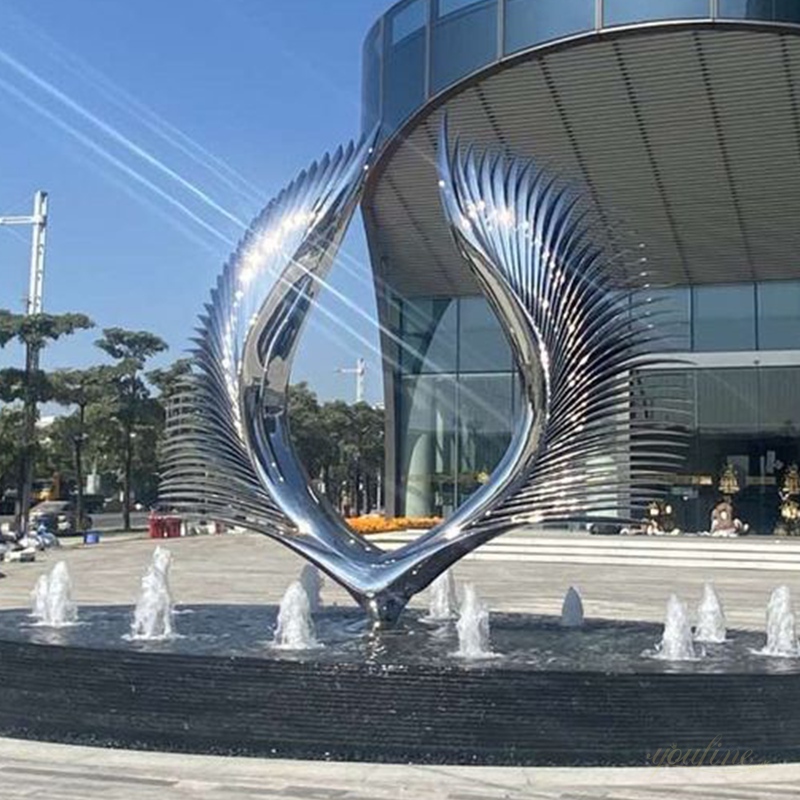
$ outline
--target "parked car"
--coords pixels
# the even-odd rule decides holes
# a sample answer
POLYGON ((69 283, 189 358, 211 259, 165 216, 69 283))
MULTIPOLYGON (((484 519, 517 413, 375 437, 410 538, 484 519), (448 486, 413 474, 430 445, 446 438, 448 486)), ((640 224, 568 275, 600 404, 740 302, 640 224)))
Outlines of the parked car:
POLYGON ((76 535, 89 528, 92 522, 91 517, 84 513, 82 524, 78 524, 76 508, 73 501, 44 501, 34 506, 30 511, 31 529, 36 530, 43 526, 48 531, 57 535, 76 535))
POLYGON ((622 531, 624 526, 620 523, 612 521, 606 522, 599 522, 595 521, 587 525, 588 532, 593 535, 619 535, 622 531))

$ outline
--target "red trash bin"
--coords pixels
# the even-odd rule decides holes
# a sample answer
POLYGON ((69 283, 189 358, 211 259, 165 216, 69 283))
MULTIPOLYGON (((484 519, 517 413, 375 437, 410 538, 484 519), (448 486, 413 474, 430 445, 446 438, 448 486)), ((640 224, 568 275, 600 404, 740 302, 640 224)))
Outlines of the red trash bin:
POLYGON ((151 513, 148 519, 148 524, 149 538, 163 538, 164 535, 163 530, 163 520, 157 513, 151 513))
POLYGON ((154 513, 149 516, 148 525, 150 538, 179 538, 182 534, 182 521, 181 517, 161 515, 154 513))

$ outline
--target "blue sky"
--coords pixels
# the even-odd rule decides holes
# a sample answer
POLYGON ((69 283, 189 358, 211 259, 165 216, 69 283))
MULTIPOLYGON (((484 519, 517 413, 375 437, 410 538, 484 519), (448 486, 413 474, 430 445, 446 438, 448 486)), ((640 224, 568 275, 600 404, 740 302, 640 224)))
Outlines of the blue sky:
MULTIPOLYGON (((82 311, 101 327, 114 326, 155 331, 171 344, 164 363, 183 354, 202 303, 241 229, 231 218, 249 221, 274 193, 323 152, 359 134, 361 46, 369 27, 390 4, 389 0, 141 0, 130 2, 97 0, 4 0, 0 6, 0 215, 29 213, 35 189, 44 188, 50 195, 45 311, 82 311)), ((361 354, 369 360, 368 399, 376 402, 382 395, 375 324, 356 317, 328 292, 321 303, 357 333, 330 326, 318 311, 311 319, 295 369, 294 380, 308 380, 321 396, 353 399, 354 379, 336 374, 335 367, 351 365, 361 354)), ((0 306, 22 311, 28 276, 29 229, 0 227, 0 306)), ((330 278, 332 285, 375 315, 361 220, 357 217, 330 278)), ((47 366, 83 366, 102 360, 93 343, 98 329, 52 345, 44 360, 47 366)), ((0 366, 22 362, 18 348, 0 350, 0 366)))

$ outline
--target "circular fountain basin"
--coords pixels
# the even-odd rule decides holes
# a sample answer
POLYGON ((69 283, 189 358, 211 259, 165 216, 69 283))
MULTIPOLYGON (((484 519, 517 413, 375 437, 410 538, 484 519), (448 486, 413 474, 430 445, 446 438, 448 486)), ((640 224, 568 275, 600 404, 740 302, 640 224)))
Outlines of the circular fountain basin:
POLYGON ((199 753, 392 762, 539 765, 645 765, 670 748, 704 751, 716 738, 723 751, 752 751, 749 763, 800 760, 800 659, 767 658, 753 653, 764 645, 764 634, 734 630, 724 645, 705 645, 705 658, 690 662, 667 662, 644 656, 661 637, 660 625, 587 620, 581 629, 563 629, 554 618, 492 614, 492 649, 499 657, 478 661, 460 660, 454 624, 426 624, 417 613, 407 612, 401 628, 374 637, 358 611, 333 608, 315 615, 317 637, 324 647, 301 653, 270 647, 278 608, 216 605, 181 608, 176 616, 177 639, 155 642, 129 641, 130 607, 81 608, 79 625, 61 630, 34 626, 26 611, 0 611, 0 734, 53 741, 199 753))

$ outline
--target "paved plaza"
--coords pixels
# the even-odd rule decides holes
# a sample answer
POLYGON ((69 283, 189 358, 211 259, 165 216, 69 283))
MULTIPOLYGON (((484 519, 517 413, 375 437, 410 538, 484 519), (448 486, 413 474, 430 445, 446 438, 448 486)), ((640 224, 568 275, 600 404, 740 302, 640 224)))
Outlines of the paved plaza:
POLYGON ((718 769, 539 769, 353 764, 288 761, 271 761, 104 750, 22 742, 0 739, 0 796, 5 800, 40 798, 48 800, 289 800, 784 800, 800 796, 800 766, 791 766, 718 769))
MULTIPOLYGON (((565 590, 574 585, 582 591, 587 616, 662 621, 668 594, 676 591, 690 606, 699 601, 704 581, 713 580, 720 592, 731 626, 762 628, 770 590, 781 584, 789 585, 800 599, 800 545, 789 540, 749 539, 732 540, 603 538, 584 535, 508 535, 457 564, 456 579, 474 583, 493 610, 559 614, 565 590)), ((231 534, 161 541, 173 552, 172 587, 177 603, 278 603, 289 582, 297 577, 304 562, 285 548, 259 535, 231 534)), ((68 563, 79 605, 131 604, 137 597, 141 577, 149 563, 155 543, 139 534, 105 538, 99 546, 82 546, 78 540, 65 540, 67 546, 39 557, 34 564, 4 564, 1 569, 8 576, 0 582, 0 608, 26 606, 36 578, 61 558, 68 563)), ((329 579, 322 590, 324 603, 351 604, 350 598, 329 579)), ((386 546, 397 546, 398 536, 379 538, 386 546)), ((425 605, 424 593, 412 605, 425 605)))
MULTIPOLYGON (((800 797, 800 765, 726 769, 548 769, 425 767, 254 760, 113 751, 6 740, 0 740, 0 799, 137 800, 283 798, 362 800, 369 798, 446 798, 450 800, 483 800, 487 798, 553 798, 623 800, 666 800, 670 798, 771 799, 800 797)), ((783 568, 796 557, 792 543, 762 541, 712 542, 600 539, 584 536, 565 537, 562 547, 553 547, 551 537, 518 536, 487 552, 457 565, 458 579, 475 583, 494 609, 558 613, 565 588, 575 584, 584 592, 587 615, 661 620, 667 595, 674 590, 693 603, 698 600, 703 582, 713 578, 725 602, 732 626, 763 627, 764 607, 773 586, 787 582, 800 597, 800 571, 783 568), (773 570, 769 565, 775 553, 781 556, 773 570)), ((235 534, 163 541, 174 554, 172 588, 179 603, 274 603, 303 564, 287 550, 260 536, 235 534)), ((134 601, 155 543, 137 536, 105 539, 98 547, 83 547, 77 541, 30 564, 4 564, 5 579, 0 581, 0 607, 25 606, 36 577, 62 557, 69 565, 80 604, 128 604, 134 601)), ((322 594, 326 603, 349 603, 343 592, 328 582, 322 594)))

